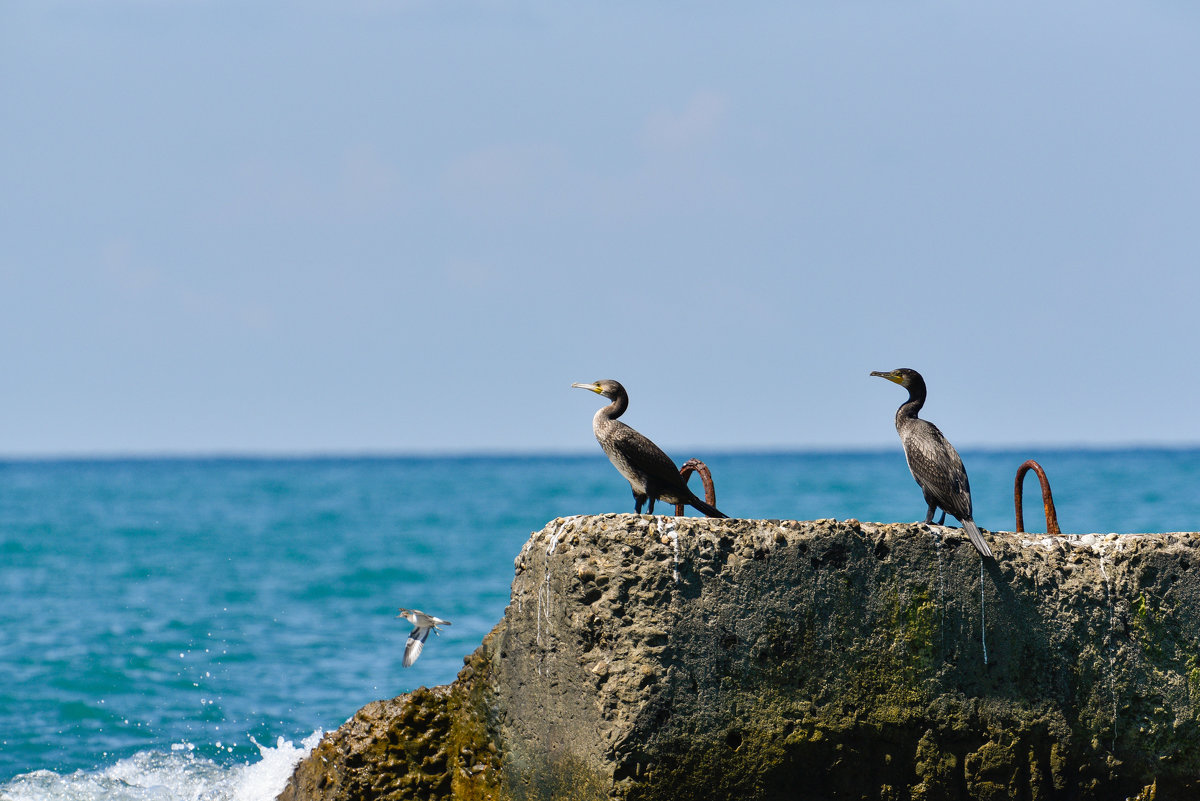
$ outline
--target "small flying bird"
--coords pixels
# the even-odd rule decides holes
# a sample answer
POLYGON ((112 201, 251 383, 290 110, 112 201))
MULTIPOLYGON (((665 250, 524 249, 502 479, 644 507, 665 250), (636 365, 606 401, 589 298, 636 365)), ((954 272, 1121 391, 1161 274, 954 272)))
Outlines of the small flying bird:
POLYGON ((940 506, 942 513, 938 525, 944 523, 946 511, 957 518, 972 542, 982 556, 992 557, 992 552, 974 522, 969 482, 961 457, 935 425, 917 416, 926 399, 927 391, 925 382, 917 371, 907 368, 901 368, 888 372, 873 371, 870 375, 884 378, 906 388, 910 398, 898 408, 895 417, 895 425, 901 440, 910 472, 922 490, 928 508, 924 524, 931 524, 935 512, 940 506))
POLYGON ((407 640, 403 662, 403 667, 409 667, 416 662, 420 655, 424 644, 430 632, 440 633, 439 626, 446 625, 452 625, 450 621, 440 619, 427 614, 419 610, 400 608, 398 616, 405 619, 414 626, 407 640))
POLYGON ((629 481, 635 500, 635 513, 641 514, 642 505, 648 500, 648 513, 653 514, 656 498, 673 505, 688 504, 709 517, 723 518, 727 516, 692 493, 673 461, 650 440, 618 419, 628 408, 628 394, 622 385, 614 380, 603 380, 590 383, 573 383, 572 387, 586 389, 614 401, 597 411, 593 419, 593 431, 599 443, 614 466, 629 481))

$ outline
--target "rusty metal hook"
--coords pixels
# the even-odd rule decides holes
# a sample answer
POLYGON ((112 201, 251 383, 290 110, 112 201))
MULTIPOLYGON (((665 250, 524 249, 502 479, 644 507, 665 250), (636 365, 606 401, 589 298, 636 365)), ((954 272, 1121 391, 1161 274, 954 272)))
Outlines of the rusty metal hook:
MULTIPOLYGON (((680 469, 680 474, 685 483, 693 472, 700 474, 704 489, 706 504, 716 507, 716 499, 715 490, 709 468, 701 460, 693 458, 688 460, 680 469)), ((685 504, 676 504, 675 509, 676 516, 685 516, 685 504)))
POLYGON ((1023 463, 1017 471, 1014 488, 1014 499, 1016 523, 1015 529, 1017 533, 1023 533, 1023 479, 1028 469, 1033 469, 1038 476, 1041 486, 1046 524, 1048 534, 1055 535, 1061 534, 1057 518, 1053 499, 1048 479, 1043 469, 1037 461, 1031 459, 1023 463))

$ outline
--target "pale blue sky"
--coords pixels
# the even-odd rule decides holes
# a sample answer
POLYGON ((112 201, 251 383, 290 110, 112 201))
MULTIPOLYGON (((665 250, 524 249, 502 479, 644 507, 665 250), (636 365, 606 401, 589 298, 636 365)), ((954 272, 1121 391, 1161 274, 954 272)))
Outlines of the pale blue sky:
POLYGON ((867 373, 906 365, 924 372, 932 392, 925 412, 957 445, 1200 443, 1197 299, 1200 295, 1200 6, 1179 2, 788 3, 274 2, 4 0, 0 19, 0 455, 245 452, 595 450, 589 422, 599 400, 569 383, 617 377, 632 393, 628 421, 669 449, 896 447, 892 415, 904 391, 867 373))

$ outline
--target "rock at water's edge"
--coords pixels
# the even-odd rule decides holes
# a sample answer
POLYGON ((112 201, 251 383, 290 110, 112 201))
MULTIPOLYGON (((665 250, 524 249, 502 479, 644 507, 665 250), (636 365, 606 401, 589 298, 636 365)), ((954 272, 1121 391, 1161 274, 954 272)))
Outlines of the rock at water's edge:
POLYGON ((763 521, 606 515, 558 519, 531 537, 517 558, 510 606, 452 685, 370 704, 322 742, 298 767, 281 801, 432 798, 481 799, 929 799, 1080 799, 1193 797, 1200 787, 1200 534, 1063 537, 988 532, 996 560, 983 562, 958 530, 839 521, 763 521))

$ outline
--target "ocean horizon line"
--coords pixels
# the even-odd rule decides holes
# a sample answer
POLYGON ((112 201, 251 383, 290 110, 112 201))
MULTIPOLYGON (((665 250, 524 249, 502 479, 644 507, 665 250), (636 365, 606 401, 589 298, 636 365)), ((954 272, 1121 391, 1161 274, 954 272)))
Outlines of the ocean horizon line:
MULTIPOLYGON (((0 465, 38 464, 79 464, 177 462, 210 462, 214 463, 415 461, 456 460, 504 461, 550 459, 606 459, 605 454, 593 448, 567 449, 448 449, 441 450, 421 449, 408 450, 390 449, 295 449, 263 450, 216 449, 210 450, 114 451, 47 453, 0 453, 0 465)), ((969 444, 957 449, 964 454, 1018 454, 1031 451, 1039 453, 1095 453, 1099 454, 1172 452, 1181 453, 1200 451, 1200 441, 1175 443, 1148 442, 1078 443, 969 444)), ((898 445, 879 445, 750 446, 735 448, 724 446, 674 446, 674 452, 702 453, 709 457, 875 456, 902 452, 898 445)))

